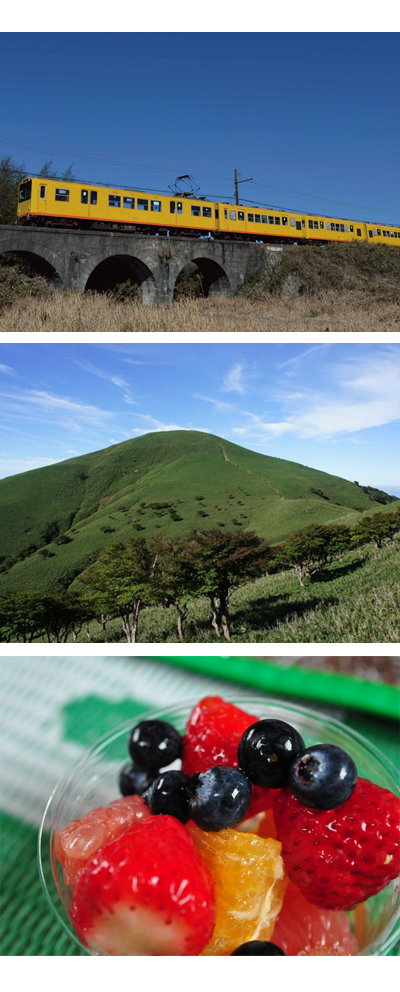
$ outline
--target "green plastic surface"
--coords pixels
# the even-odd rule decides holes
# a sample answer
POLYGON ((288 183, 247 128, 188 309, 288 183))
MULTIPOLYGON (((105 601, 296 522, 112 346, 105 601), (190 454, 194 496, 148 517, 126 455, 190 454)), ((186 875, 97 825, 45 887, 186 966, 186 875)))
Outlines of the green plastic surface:
POLYGON ((297 667, 281 668, 257 658, 199 656, 181 657, 176 656, 157 659, 172 665, 218 678, 226 679, 259 689, 263 692, 319 701, 365 711, 395 719, 400 718, 400 690, 396 686, 354 678, 345 674, 321 672, 297 667))
MULTIPOLYGON (((217 659, 219 678, 212 679, 199 667, 199 674, 177 670, 174 659, 157 659, 107 658, 55 659, 51 672, 47 661, 41 668, 41 660, 31 658, 31 668, 25 668, 12 658, 7 687, 2 689, 1 703, 3 719, 14 732, 15 750, 10 752, 8 786, 2 786, 0 827, 1 831, 1 955, 80 956, 80 951, 60 928, 46 903, 39 880, 36 857, 38 824, 46 800, 59 774, 52 769, 56 756, 65 749, 67 766, 77 758, 70 756, 71 749, 82 749, 117 724, 148 709, 199 698, 209 694, 238 694, 234 684, 229 682, 227 671, 221 672, 221 659, 217 659), (21 755, 22 743, 27 737, 30 722, 35 729, 35 740, 29 743, 26 754, 21 755), (12 814, 13 802, 22 796, 21 810, 27 807, 27 817, 12 814), (43 770, 49 774, 50 787, 42 803, 42 785, 43 770), (31 774, 26 779, 26 761, 31 761, 31 774), (39 796, 38 813, 34 807, 35 796, 39 796), (30 797, 25 805, 25 794, 30 797)), ((353 698, 351 708, 333 706, 333 691, 329 702, 310 703, 309 707, 337 718, 367 738, 393 762, 398 763, 398 727, 396 722, 375 714, 355 710, 353 698)), ((244 685, 254 685, 242 672, 244 685)), ((302 672, 303 681, 308 680, 309 673, 302 672)), ((399 955, 399 945, 390 953, 399 955)), ((272 686, 264 689, 272 695, 272 686)), ((181 665, 188 659, 179 659, 181 665)))

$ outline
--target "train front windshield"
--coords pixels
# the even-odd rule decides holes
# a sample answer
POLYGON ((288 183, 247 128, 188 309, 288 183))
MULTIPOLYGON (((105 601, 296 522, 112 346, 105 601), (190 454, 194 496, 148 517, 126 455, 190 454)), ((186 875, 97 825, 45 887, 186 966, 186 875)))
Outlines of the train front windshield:
POLYGON ((19 202, 23 202, 31 199, 31 195, 32 183, 31 179, 26 179, 21 182, 19 189, 19 202))

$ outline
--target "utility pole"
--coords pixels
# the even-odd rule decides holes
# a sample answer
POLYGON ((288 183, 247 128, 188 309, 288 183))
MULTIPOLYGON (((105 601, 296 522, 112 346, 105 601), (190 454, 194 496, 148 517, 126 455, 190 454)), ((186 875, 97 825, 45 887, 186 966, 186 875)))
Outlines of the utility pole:
POLYGON ((235 198, 235 202, 238 207, 240 202, 239 197, 239 192, 238 187, 239 183, 248 182, 253 181, 253 179, 243 179, 241 176, 239 180, 240 173, 239 175, 237 168, 234 171, 234 180, 235 198))
POLYGON ((235 168, 234 172, 235 192, 235 201, 236 205, 239 205, 239 200, 238 179, 238 172, 236 168, 235 168))

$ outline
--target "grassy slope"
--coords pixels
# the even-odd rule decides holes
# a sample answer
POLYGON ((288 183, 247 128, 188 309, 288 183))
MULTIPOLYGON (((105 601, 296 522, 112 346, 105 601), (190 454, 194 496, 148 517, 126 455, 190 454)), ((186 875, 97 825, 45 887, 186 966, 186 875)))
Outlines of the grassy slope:
POLYGON ((273 544, 281 541, 297 530, 312 523, 353 522, 360 512, 390 509, 371 501, 363 491, 350 482, 291 462, 255 453, 214 436, 195 432, 176 432, 151 434, 93 453, 3 480, 0 484, 1 555, 15 556, 31 544, 50 549, 53 556, 45 559, 36 552, 0 576, 0 588, 51 591, 61 582, 66 588, 104 546, 139 535, 146 537, 159 533, 175 536, 217 527, 254 530, 273 544), (44 537, 48 524, 57 523, 59 533, 70 536, 70 543, 59 546, 54 541, 48 545, 44 537), (172 507, 161 510, 149 508, 148 503, 168 502, 172 507), (327 500, 311 492, 311 487, 322 489, 327 500), (174 509, 181 519, 172 520, 169 509, 174 509), (104 526, 113 528, 112 532, 102 532, 104 526))
MULTIPOLYGON (((247 584, 233 592, 231 600, 231 642, 243 643, 398 643, 400 638, 400 546, 398 538, 397 543, 379 550, 369 546, 365 551, 366 557, 361 559, 356 551, 349 553, 342 562, 335 562, 313 581, 307 581, 302 589, 293 572, 267 576, 247 584)), ((139 624, 139 643, 178 643, 176 627, 176 611, 173 607, 166 609, 153 607, 142 611, 139 624)), ((190 604, 185 625, 185 643, 219 643, 210 625, 210 608, 207 598, 201 597, 190 604)), ((109 642, 124 641, 120 623, 112 620, 107 627, 106 638, 109 642)), ((90 624, 90 640, 100 642, 105 639, 97 622, 90 624)), ((83 634, 81 640, 87 642, 87 637, 83 634)))

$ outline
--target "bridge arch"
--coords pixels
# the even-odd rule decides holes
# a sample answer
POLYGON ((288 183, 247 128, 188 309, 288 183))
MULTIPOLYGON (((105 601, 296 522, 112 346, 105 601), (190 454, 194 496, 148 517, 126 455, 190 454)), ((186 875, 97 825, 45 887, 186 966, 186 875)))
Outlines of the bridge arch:
POLYGON ((35 270, 38 274, 43 276, 57 288, 62 288, 65 283, 65 275, 58 256, 39 242, 29 240, 29 247, 28 249, 26 239, 22 238, 17 231, 16 234, 0 237, 0 256, 6 257, 12 255, 23 260, 28 262, 31 268, 35 270))
POLYGON ((82 289, 86 291, 107 292, 119 284, 129 281, 137 285, 139 298, 142 303, 150 303, 155 302, 156 294, 156 281, 153 273, 147 264, 140 258, 135 255, 107 251, 95 257, 92 261, 90 268, 84 270, 82 274, 82 289))
POLYGON ((202 294, 207 297, 222 296, 230 296, 232 292, 232 288, 230 280, 225 269, 215 258, 204 252, 198 250, 190 253, 190 257, 181 263, 175 274, 173 290, 174 294, 178 278, 183 273, 192 274, 196 274, 200 275, 202 294))

